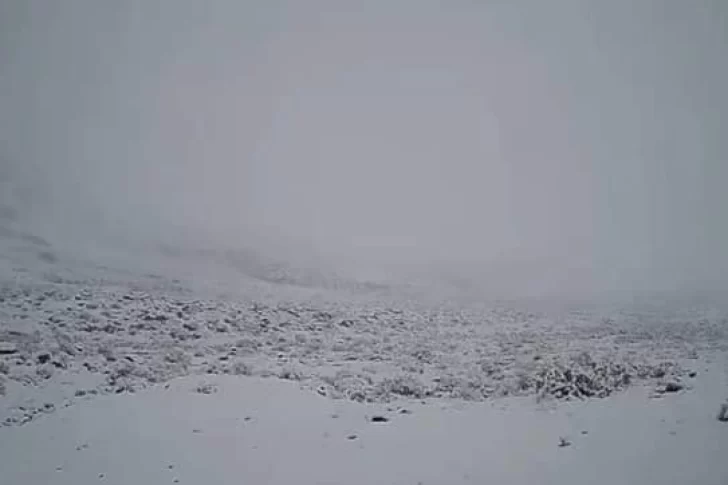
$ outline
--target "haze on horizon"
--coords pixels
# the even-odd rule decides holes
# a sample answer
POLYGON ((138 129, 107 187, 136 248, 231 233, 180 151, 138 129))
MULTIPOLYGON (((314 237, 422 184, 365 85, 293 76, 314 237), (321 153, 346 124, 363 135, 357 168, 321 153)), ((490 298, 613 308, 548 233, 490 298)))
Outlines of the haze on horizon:
POLYGON ((7 0, 0 6, 0 199, 62 237, 166 241, 177 240, 270 248, 270 241, 280 241, 281 258, 312 252, 351 273, 405 266, 481 272, 494 289, 502 285, 512 291, 558 285, 565 291, 728 289, 728 190, 728 141, 723 132, 728 123, 728 6, 719 0, 681 1, 399 1, 395 2, 130 0, 119 2, 87 0, 7 0))

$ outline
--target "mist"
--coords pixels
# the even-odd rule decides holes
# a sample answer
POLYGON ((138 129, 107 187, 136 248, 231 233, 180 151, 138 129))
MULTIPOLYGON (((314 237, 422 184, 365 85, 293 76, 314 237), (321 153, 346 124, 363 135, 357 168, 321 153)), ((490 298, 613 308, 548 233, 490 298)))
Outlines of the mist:
POLYGON ((728 265, 727 143, 723 127, 728 124, 728 7, 721 1, 508 2, 496 1, 301 2, 173 1, 10 0, 0 3, 0 177, 3 203, 57 238, 108 240, 121 245, 144 241, 257 248, 290 260, 310 254, 350 275, 460 278, 496 293, 520 294, 727 289, 728 265))

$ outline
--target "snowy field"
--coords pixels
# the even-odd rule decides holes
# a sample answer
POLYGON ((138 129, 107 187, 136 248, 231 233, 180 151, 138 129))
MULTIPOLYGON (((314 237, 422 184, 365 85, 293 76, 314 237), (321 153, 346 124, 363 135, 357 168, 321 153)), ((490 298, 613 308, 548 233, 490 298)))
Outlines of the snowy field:
POLYGON ((140 263, 138 269, 106 255, 105 266, 49 252, 39 241, 4 248, 0 298, 0 482, 11 484, 157 484, 161 483, 342 484, 568 483, 643 484, 728 484, 728 424, 717 419, 721 404, 728 398, 728 314, 709 306, 645 304, 538 310, 532 305, 500 304, 477 305, 397 296, 396 291, 320 290, 235 278, 193 278, 205 266, 140 263))
POLYGON ((0 485, 728 485, 728 94, 728 1, 501 1, 405 2, 132 0, 0 1, 0 127, 0 485))

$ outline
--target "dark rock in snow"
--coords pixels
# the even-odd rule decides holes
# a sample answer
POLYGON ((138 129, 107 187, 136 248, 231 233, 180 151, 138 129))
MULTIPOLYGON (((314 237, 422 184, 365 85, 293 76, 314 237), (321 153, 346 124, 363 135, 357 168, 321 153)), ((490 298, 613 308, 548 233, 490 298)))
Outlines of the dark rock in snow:
POLYGON ((681 384, 674 382, 668 382, 664 387, 664 392, 667 393, 671 393, 678 392, 684 388, 685 387, 681 384))
POLYGON ((728 422, 728 403, 723 403, 720 408, 719 413, 717 417, 718 421, 723 422, 728 422))
POLYGON ((146 321, 151 321, 164 322, 168 320, 168 318, 166 315, 162 314, 153 315, 147 314, 142 318, 146 321))
POLYGON ((200 384, 195 390, 197 393, 204 394, 208 395, 217 392, 217 388, 215 385, 208 383, 203 383, 205 384, 200 384))
POLYGON ((0 355, 9 355, 14 354, 18 352, 18 349, 16 345, 12 343, 8 342, 0 342, 0 355))
POLYGON ((664 378, 666 373, 664 368, 657 367, 651 372, 653 378, 664 378))
POLYGON ((42 352, 44 353, 40 353, 37 357, 37 360, 39 364, 44 364, 48 363, 51 359, 51 354, 47 352, 42 352))

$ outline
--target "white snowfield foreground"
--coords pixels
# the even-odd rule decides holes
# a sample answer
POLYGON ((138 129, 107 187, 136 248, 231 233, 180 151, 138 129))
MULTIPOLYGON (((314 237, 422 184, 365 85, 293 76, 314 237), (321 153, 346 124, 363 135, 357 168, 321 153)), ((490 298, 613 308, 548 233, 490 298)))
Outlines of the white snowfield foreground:
POLYGON ((108 395, 89 399, 34 420, 23 426, 0 428, 0 482, 4 484, 108 484, 153 485, 169 483, 214 485, 219 484, 412 484, 636 484, 682 484, 725 485, 728 481, 728 425, 715 417, 726 392, 726 360, 717 355, 710 363, 700 361, 700 373, 693 381, 692 390, 650 398, 651 388, 637 386, 605 399, 535 405, 533 397, 500 399, 489 402, 467 403, 452 400, 367 404, 325 398, 288 381, 240 376, 186 376, 134 394, 108 395))

